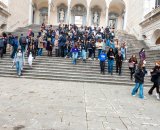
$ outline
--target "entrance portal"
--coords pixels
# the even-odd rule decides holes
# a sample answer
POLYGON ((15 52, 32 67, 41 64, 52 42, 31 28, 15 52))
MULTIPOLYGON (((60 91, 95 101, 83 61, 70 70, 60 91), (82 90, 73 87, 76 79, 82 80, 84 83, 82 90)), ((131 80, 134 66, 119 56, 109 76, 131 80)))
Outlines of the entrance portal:
POLYGON ((71 13, 72 17, 71 15, 72 19, 72 24, 76 24, 77 26, 86 25, 86 18, 87 12, 85 6, 81 5, 77 4, 79 5, 75 5, 72 9, 71 13))
POLYGON ((75 23, 78 27, 82 26, 83 22, 82 24, 83 20, 83 17, 81 16, 75 16, 75 23))
POLYGON ((44 23, 47 24, 48 24, 48 8, 44 8, 46 7, 40 9, 40 24, 44 23))

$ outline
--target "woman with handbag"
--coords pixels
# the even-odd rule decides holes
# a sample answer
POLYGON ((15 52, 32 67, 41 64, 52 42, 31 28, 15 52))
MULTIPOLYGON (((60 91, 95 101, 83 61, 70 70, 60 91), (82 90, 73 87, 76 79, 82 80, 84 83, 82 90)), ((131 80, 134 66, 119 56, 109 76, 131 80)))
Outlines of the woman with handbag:
POLYGON ((133 78, 133 74, 135 73, 136 67, 137 62, 138 64, 137 59, 135 55, 131 55, 133 56, 129 59, 128 67, 129 66, 130 71, 130 75, 131 81, 133 78))

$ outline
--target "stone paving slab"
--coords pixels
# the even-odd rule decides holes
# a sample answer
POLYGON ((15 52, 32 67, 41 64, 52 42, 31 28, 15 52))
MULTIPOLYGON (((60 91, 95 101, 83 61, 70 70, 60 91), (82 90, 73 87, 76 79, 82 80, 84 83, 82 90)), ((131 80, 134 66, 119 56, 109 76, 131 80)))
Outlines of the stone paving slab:
POLYGON ((0 130, 160 130, 160 101, 156 100, 155 96, 148 96, 147 92, 149 88, 144 88, 144 92, 146 95, 147 99, 143 100, 136 97, 132 97, 130 93, 133 86, 120 86, 108 85, 104 84, 80 83, 57 81, 36 80, 26 79, 4 78, 0 78, 0 130))

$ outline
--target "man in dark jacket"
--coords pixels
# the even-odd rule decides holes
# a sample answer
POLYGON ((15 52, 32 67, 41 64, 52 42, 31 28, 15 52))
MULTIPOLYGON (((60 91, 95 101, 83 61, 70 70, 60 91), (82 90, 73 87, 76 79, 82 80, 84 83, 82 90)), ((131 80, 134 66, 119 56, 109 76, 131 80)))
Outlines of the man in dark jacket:
POLYGON ((64 57, 65 46, 66 42, 66 37, 62 32, 60 37, 59 38, 59 42, 58 40, 59 44, 59 45, 61 57, 64 57))
POLYGON ((4 40, 2 36, 0 36, 0 57, 3 58, 4 45, 4 40))
POLYGON ((156 88, 156 93, 157 91, 156 95, 158 100, 160 99, 160 93, 159 89, 160 81, 160 66, 157 62, 156 65, 153 69, 151 73, 151 77, 152 75, 151 80, 153 83, 153 87, 149 90, 148 94, 151 95, 152 95, 154 89, 156 88))
POLYGON ((119 51, 115 58, 116 62, 116 73, 120 73, 118 74, 121 75, 121 71, 123 59, 123 56, 120 51, 119 51))

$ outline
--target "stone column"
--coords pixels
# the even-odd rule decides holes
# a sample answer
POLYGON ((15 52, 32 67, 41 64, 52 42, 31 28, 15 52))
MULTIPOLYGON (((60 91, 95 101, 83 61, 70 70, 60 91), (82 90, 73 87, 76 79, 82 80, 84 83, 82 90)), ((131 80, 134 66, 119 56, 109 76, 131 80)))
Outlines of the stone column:
POLYGON ((107 7, 105 8, 106 16, 105 25, 108 26, 109 16, 109 8, 107 7))
POLYGON ((50 22, 51 8, 51 2, 53 1, 49 0, 48 1, 48 24, 52 24, 50 22))
POLYGON ((127 11, 125 11, 124 17, 124 21, 123 30, 126 30, 127 24, 127 11))
POLYGON ((33 13, 32 0, 29 0, 29 13, 28 24, 32 24, 33 13))
POLYGON ((87 6, 87 12, 86 21, 86 25, 89 26, 89 20, 90 22, 89 18, 90 12, 90 8, 91 7, 87 6))
POLYGON ((68 4, 67 15, 67 21, 66 21, 69 25, 70 23, 70 17, 71 13, 69 12, 71 12, 70 7, 71 9, 70 5, 70 1, 68 4))

